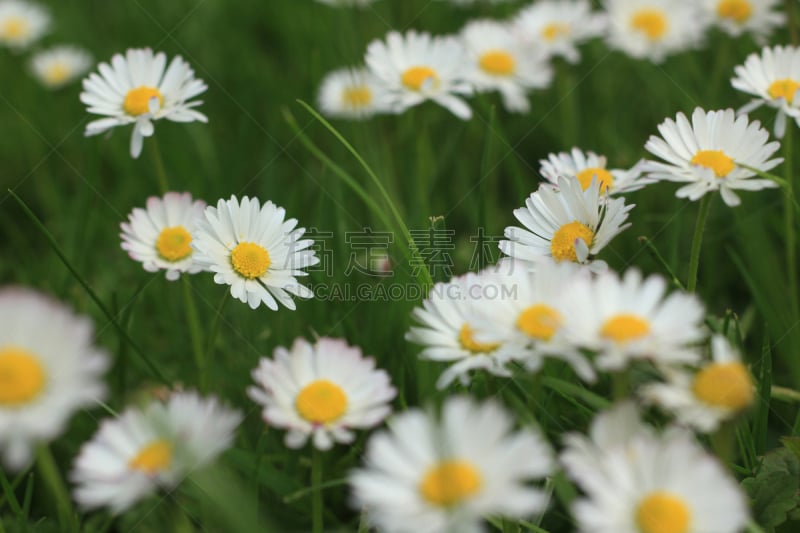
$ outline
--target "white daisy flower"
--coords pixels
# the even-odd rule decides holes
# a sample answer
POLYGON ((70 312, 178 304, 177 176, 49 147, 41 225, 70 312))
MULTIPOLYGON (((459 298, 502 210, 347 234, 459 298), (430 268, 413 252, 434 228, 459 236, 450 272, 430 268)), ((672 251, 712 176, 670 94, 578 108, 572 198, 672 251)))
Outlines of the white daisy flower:
POLYGON ((549 56, 561 56, 571 63, 578 63, 580 56, 577 45, 604 34, 607 27, 607 18, 604 14, 593 12, 590 3, 586 0, 543 0, 532 4, 521 10, 514 19, 514 29, 528 46, 542 50, 549 56))
POLYGON ((259 365, 251 374, 257 385, 248 388, 248 396, 263 407, 262 416, 267 425, 288 429, 285 439, 286 447, 297 448, 304 446, 310 436, 316 449, 329 450, 335 442, 347 444, 354 441, 353 428, 366 429, 377 425, 391 413, 390 401, 396 396, 396 390, 391 384, 389 376, 384 370, 376 369, 374 359, 363 357, 360 348, 350 346, 343 340, 322 337, 313 345, 301 338, 295 340, 290 350, 280 347, 275 349, 273 359, 262 358, 259 365))
POLYGON ((129 214, 128 221, 121 224, 122 249, 128 252, 131 258, 142 263, 145 270, 149 272, 165 270, 167 279, 171 281, 177 280, 181 273, 195 274, 204 268, 195 260, 196 256, 191 246, 197 220, 201 217, 206 206, 202 200, 193 200, 190 193, 167 192, 163 198, 155 197, 148 198, 146 209, 136 208, 129 214))
POLYGON ((214 279, 217 284, 227 284, 231 286, 231 295, 255 309, 262 303, 273 310, 278 310, 278 302, 293 311, 296 306, 290 295, 309 299, 313 294, 309 289, 298 282, 296 277, 308 275, 302 269, 320 263, 313 249, 308 249, 313 243, 312 239, 301 240, 306 228, 297 228, 297 219, 285 220, 286 210, 269 201, 261 205, 258 199, 245 196, 240 201, 233 195, 230 200, 219 199, 216 207, 209 206, 197 224, 196 234, 191 246, 198 252, 197 262, 208 270, 215 273, 214 279))
POLYGON ((776 28, 784 26, 786 22, 786 17, 784 13, 776 10, 783 4, 778 0, 704 0, 702 5, 713 24, 720 28, 726 33, 734 37, 738 37, 744 33, 751 33, 762 45, 776 28))
MULTIPOLYGON (((504 234, 507 239, 500 242, 500 250, 507 255, 525 261, 536 261, 543 257, 550 257, 557 261, 572 261, 585 264, 609 243, 612 238, 631 225, 624 223, 634 205, 626 205, 623 198, 607 199, 600 195, 600 181, 595 179, 585 191, 577 178, 558 177, 558 188, 548 184, 542 184, 526 201, 526 206, 515 210, 514 215, 524 227, 506 227, 504 234)), ((597 261, 596 268, 601 269, 605 263, 597 261)))
POLYGON ((664 364, 695 363, 700 358, 694 345, 705 337, 704 321, 705 309, 696 295, 677 291, 667 295, 667 283, 663 277, 654 274, 645 279, 637 269, 628 269, 621 279, 614 271, 606 271, 593 278, 575 278, 563 305, 565 336, 577 345, 598 352, 597 367, 606 370, 621 370, 630 360, 647 359, 664 364))
POLYGON ((775 137, 782 138, 785 133, 787 117, 793 118, 800 127, 800 98, 797 93, 800 88, 800 48, 791 46, 764 47, 760 55, 755 53, 749 55, 743 64, 735 67, 735 77, 731 80, 732 86, 736 89, 757 97, 737 111, 738 115, 748 113, 764 104, 777 110, 774 128, 775 137))
POLYGON ((31 70, 36 78, 45 86, 52 89, 57 89, 82 76, 90 67, 92 63, 92 57, 88 52, 81 48, 69 45, 63 45, 54 47, 34 55, 30 63, 31 70))
POLYGON ((574 146, 570 153, 562 152, 557 154, 551 153, 546 160, 540 160, 540 174, 547 180, 557 186, 559 176, 576 177, 584 190, 588 189, 593 179, 597 179, 600 183, 600 193, 617 194, 624 193, 640 189, 655 181, 642 176, 642 160, 629 169, 607 169, 607 160, 605 156, 597 154, 591 151, 585 152, 574 146))
POLYGON ((87 124, 85 135, 89 136, 99 134, 118 126, 134 124, 130 150, 133 158, 137 158, 141 153, 144 137, 152 136, 154 132, 153 121, 163 119, 178 122, 207 121, 206 116, 195 110, 203 101, 190 100, 205 91, 208 85, 194 77, 194 72, 180 56, 176 56, 166 68, 166 55, 162 51, 154 55, 150 48, 142 49, 128 49, 124 58, 120 53, 113 56, 110 64, 103 62, 98 67, 99 73, 91 73, 83 82, 83 91, 80 96, 81 101, 88 106, 87 112, 107 116, 87 124))
POLYGON ((350 119, 365 119, 375 114, 388 111, 385 95, 374 76, 364 68, 344 68, 329 73, 323 80, 320 87, 318 98, 320 108, 323 114, 332 117, 350 119))
POLYGON ((609 33, 606 38, 610 47, 621 51, 637 59, 648 59, 656 63, 662 62, 666 56, 700 46, 708 22, 694 0, 604 0, 603 5, 609 18, 609 33))
POLYGON ((389 420, 389 428, 374 435, 367 444, 365 467, 351 473, 350 478, 357 506, 366 510, 367 517, 377 529, 391 533, 475 532, 482 531, 481 517, 489 514, 518 518, 527 517, 545 510, 548 496, 528 482, 542 478, 553 472, 552 451, 539 432, 529 428, 513 431, 513 418, 497 403, 490 401, 479 404, 466 397, 455 396, 444 401, 441 419, 414 408, 389 420))
POLYGON ((94 327, 87 317, 77 315, 63 304, 35 291, 17 287, 0 287, 0 457, 7 468, 13 471, 22 470, 31 458, 33 448, 38 442, 46 443, 63 433, 68 421, 76 411, 92 406, 105 397, 106 391, 101 379, 109 364, 109 359, 104 351, 94 346, 94 327))
POLYGON ((48 31, 51 21, 49 13, 46 9, 35 3, 17 0, 3 0, 0 4, 0 44, 16 50, 23 50, 39 39, 48 31))
POLYGON ((714 335, 711 345, 712 361, 702 364, 696 372, 674 368, 663 368, 667 383, 648 384, 642 388, 641 395, 647 402, 658 405, 675 415, 679 422, 703 432, 714 432, 723 421, 733 418, 753 403, 755 390, 752 377, 742 362, 738 353, 723 336, 714 335))
POLYGON ((471 118, 472 112, 467 103, 456 95, 472 95, 472 87, 464 77, 468 64, 465 50, 459 40, 454 37, 433 37, 427 33, 421 33, 411 30, 403 35, 394 31, 388 34, 385 41, 375 40, 368 45, 366 56, 366 64, 383 86, 392 111, 400 113, 427 100, 433 101, 446 108, 458 117, 465 120, 471 118))
POLYGON ((566 447, 560 458, 569 476, 576 480, 585 495, 574 502, 571 509, 580 533, 738 533, 744 529, 749 519, 747 499, 738 484, 715 458, 707 454, 690 433, 677 428, 671 428, 659 435, 641 422, 634 406, 627 402, 599 415, 592 422, 589 437, 577 434, 568 434, 565 439, 566 447))
POLYGON ((210 463, 231 445, 236 428, 242 420, 241 414, 222 405, 213 396, 205 399, 193 392, 173 393, 165 403, 154 400, 143 408, 130 407, 116 418, 102 421, 99 429, 92 439, 83 445, 74 463, 70 478, 76 486, 73 493, 75 501, 86 509, 106 507, 114 514, 122 513, 140 500, 160 489, 171 490, 193 471, 210 463))
POLYGON ((467 52, 468 62, 466 78, 474 87, 477 92, 498 91, 502 96, 504 108, 512 112, 527 112, 531 108, 526 93, 531 89, 546 88, 552 80, 552 71, 545 55, 534 48, 526 47, 521 40, 516 37, 508 24, 486 19, 471 21, 462 30, 460 35, 467 52))
POLYGON ((678 113, 675 120, 667 118, 658 128, 662 137, 651 136, 644 148, 666 162, 650 161, 644 166, 649 178, 687 183, 676 192, 677 197, 695 201, 708 192, 719 190, 723 199, 728 206, 737 206, 741 201, 733 189, 758 190, 778 186, 774 181, 755 178, 756 173, 743 167, 748 166, 766 172, 783 162, 782 158, 769 159, 780 147, 779 141, 769 142, 769 133, 756 121, 750 122, 747 116, 736 117, 733 110, 705 111, 698 107, 693 112, 691 125, 684 113, 678 113))

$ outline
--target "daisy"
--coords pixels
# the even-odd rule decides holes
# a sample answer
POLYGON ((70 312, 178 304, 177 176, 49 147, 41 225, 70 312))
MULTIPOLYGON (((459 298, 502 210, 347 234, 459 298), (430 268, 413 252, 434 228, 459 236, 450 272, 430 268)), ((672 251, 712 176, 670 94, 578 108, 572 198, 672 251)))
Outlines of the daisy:
POLYGON ((755 96, 749 103, 738 110, 739 114, 747 113, 765 104, 778 110, 773 131, 776 137, 781 138, 785 135, 787 116, 793 118, 800 127, 800 99, 797 94, 800 84, 800 48, 791 46, 764 47, 760 55, 755 53, 749 55, 743 64, 735 67, 735 76, 731 81, 733 88, 755 96))
POLYGON ((574 146, 570 153, 563 152, 556 154, 549 154, 547 160, 540 160, 540 173, 543 177, 554 185, 558 185, 558 178, 562 176, 578 178, 583 190, 588 189, 594 177, 600 182, 600 193, 616 194, 629 192, 640 189, 654 181, 642 176, 642 167, 643 161, 639 161, 631 169, 607 169, 607 161, 605 156, 597 154, 591 151, 585 152, 574 146))
POLYGON ((403 35, 394 31, 390 32, 384 41, 376 40, 369 44, 366 55, 366 64, 381 83, 387 95, 388 102, 393 112, 400 113, 427 100, 431 100, 446 108, 458 117, 465 120, 471 118, 472 113, 465 101, 456 95, 472 95, 472 87, 463 76, 468 64, 465 51, 459 40, 454 37, 433 37, 427 33, 421 33, 411 30, 403 35))
MULTIPOLYGON (((600 194, 601 181, 595 179, 585 191, 577 178, 558 177, 558 189, 549 184, 543 184, 526 201, 526 206, 515 210, 514 215, 524 227, 506 227, 504 234, 507 239, 500 242, 500 250, 507 255, 524 261, 535 261, 543 257, 550 257, 556 261, 571 261, 585 264, 609 243, 612 238, 631 225, 624 223, 634 205, 626 205, 623 198, 605 199, 600 194)), ((596 268, 602 268, 605 263, 597 262, 596 268)))
POLYGON ((83 49, 69 45, 61 45, 35 54, 30 63, 31 69, 36 78, 45 86, 52 89, 58 89, 84 74, 90 68, 92 61, 91 55, 83 49))
POLYGON ((203 102, 190 100, 207 89, 207 84, 194 77, 194 72, 180 56, 176 56, 166 68, 166 55, 162 51, 154 55, 150 48, 140 49, 129 49, 124 57, 120 54, 113 56, 110 64, 101 62, 98 68, 99 73, 91 73, 83 82, 83 91, 80 96, 81 101, 88 106, 87 112, 107 116, 87 124, 85 135, 89 136, 99 134, 118 126, 134 124, 130 148, 131 156, 136 159, 141 153, 144 138, 154 134, 153 121, 164 118, 176 122, 208 121, 206 116, 195 110, 203 102))
POLYGON ((659 64, 668 55, 697 47, 701 43, 707 22, 694 0, 604 0, 603 4, 609 19, 609 32, 607 40, 610 47, 619 50, 637 59, 648 59, 659 64))
POLYGON ((68 421, 76 411, 92 406, 105 397, 105 387, 100 380, 110 362, 105 352, 94 346, 94 327, 88 318, 77 315, 63 304, 33 290, 16 287, 0 287, 0 457, 7 468, 13 471, 21 470, 30 460, 34 445, 52 440, 63 432, 68 421))
POLYGON ((16 0, 2 0, 0 4, 0 44, 16 50, 21 50, 26 48, 48 31, 51 22, 49 12, 37 4, 16 0))
POLYGON ((548 87, 552 78, 552 71, 543 53, 538 53, 533 49, 527 49, 520 40, 514 36, 509 25, 491 20, 482 19, 468 23, 461 31, 461 39, 467 51, 468 63, 466 76, 477 92, 497 91, 501 94, 505 108, 512 112, 528 112, 530 107, 526 92, 531 89, 548 87))
POLYGON ((714 457, 708 455, 689 432, 673 427, 660 434, 642 423, 634 406, 626 403, 598 415, 591 425, 589 437, 577 434, 568 434, 565 439, 566 447, 560 458, 569 476, 576 480, 585 495, 574 502, 571 509, 580 533, 738 533, 744 529, 749 519, 747 499, 737 483, 714 457))
POLYGON ((765 173, 782 162, 782 158, 769 159, 780 147, 779 141, 767 142, 770 134, 756 121, 750 122, 747 116, 736 117, 733 110, 705 111, 697 107, 693 112, 691 125, 684 113, 678 113, 675 120, 667 118, 658 128, 662 138, 652 135, 645 145, 647 150, 666 162, 647 162, 645 169, 651 179, 688 183, 676 191, 676 197, 695 201, 708 192, 719 190, 723 199, 728 206, 740 205, 740 199, 733 189, 756 190, 778 186, 772 180, 752 178, 757 174, 743 166, 752 167, 765 173))
POLYGON ((470 532, 481 531, 481 517, 490 514, 517 518, 528 517, 545 509, 548 500, 543 491, 528 482, 544 478, 553 471, 552 452, 538 431, 529 428, 513 431, 513 418, 497 403, 490 401, 479 404, 467 397, 457 396, 445 400, 440 418, 414 408, 389 420, 389 428, 373 436, 367 444, 364 467, 351 473, 350 482, 353 487, 356 505, 366 511, 368 520, 379 530, 391 533, 409 532, 428 533, 449 531, 470 532))
POLYGON ((590 3, 586 0, 543 0, 530 5, 519 12, 514 20, 514 28, 523 40, 530 47, 542 50, 549 56, 561 56, 571 63, 577 63, 581 57, 576 46, 595 37, 602 36, 606 32, 607 20, 604 14, 592 12, 590 3))
POLYGON ((656 404, 675 415, 679 422, 703 432, 711 432, 716 430, 722 422, 736 416, 753 403, 755 390, 752 378, 737 352, 723 336, 715 335, 712 339, 711 345, 712 361, 705 363, 695 372, 670 368, 663 369, 668 382, 648 385, 641 390, 644 399, 650 403, 656 404))
POLYGON ((293 311, 296 306, 290 295, 309 299, 313 294, 308 288, 298 283, 296 276, 308 275, 302 269, 320 263, 312 247, 313 239, 301 240, 306 228, 297 228, 297 219, 285 220, 285 210, 268 201, 261 205, 258 199, 245 196, 240 201, 233 195, 230 200, 219 199, 216 207, 209 206, 197 224, 196 234, 191 246, 198 252, 197 263, 215 274, 214 279, 217 284, 227 284, 231 286, 231 295, 255 309, 262 303, 273 310, 277 310, 279 302, 293 311))
POLYGON ((165 270, 167 279, 171 281, 177 280, 181 273, 195 274, 203 269, 197 262, 191 245, 197 219, 202 216, 206 204, 201 200, 193 200, 190 193, 167 192, 163 198, 151 197, 147 200, 146 209, 135 208, 128 217, 128 221, 121 224, 122 249, 128 252, 131 258, 142 263, 145 270, 149 272, 165 270))
POLYGON ((780 0, 704 0, 702 4, 708 16, 714 24, 733 37, 737 37, 746 32, 752 34, 761 45, 777 27, 782 27, 786 22, 786 17, 781 11, 774 11, 780 6, 780 0))
POLYGON ((295 340, 290 350, 280 347, 276 348, 273 359, 262 358, 259 365, 251 374, 257 385, 248 388, 248 396, 263 407, 262 416, 267 425, 288 429, 285 439, 286 447, 297 448, 304 446, 310 436, 316 449, 329 450, 335 442, 349 444, 356 438, 351 428, 365 429, 379 424, 391 411, 390 402, 396 395, 396 389, 391 385, 389 375, 383 370, 376 369, 374 359, 363 357, 360 348, 350 346, 343 340, 322 337, 314 345, 301 338, 295 340))
POLYGON ((113 514, 122 513, 140 500, 160 489, 171 490, 193 471, 210 463, 232 444, 235 429, 241 421, 241 414, 222 405, 213 397, 205 399, 193 392, 173 393, 164 403, 154 400, 143 408, 133 407, 127 409, 116 418, 102 421, 99 429, 92 439, 83 445, 74 463, 70 478, 76 486, 73 493, 75 501, 86 509, 108 507, 113 514))
POLYGON ((332 117, 350 119, 365 119, 375 114, 388 111, 384 95, 377 81, 370 72, 362 68, 345 68, 331 72, 323 79, 319 92, 318 99, 320 108, 325 115, 332 117))
POLYGON ((666 295, 667 284, 663 276, 653 275, 645 279, 637 269, 628 269, 621 279, 614 271, 606 271, 593 278, 575 278, 563 305, 565 335, 576 344, 599 353, 596 365, 603 370, 622 370, 631 359, 650 359, 664 364, 697 362, 699 356, 694 346, 705 337, 704 321, 705 311, 699 299, 693 294, 678 292, 666 295))

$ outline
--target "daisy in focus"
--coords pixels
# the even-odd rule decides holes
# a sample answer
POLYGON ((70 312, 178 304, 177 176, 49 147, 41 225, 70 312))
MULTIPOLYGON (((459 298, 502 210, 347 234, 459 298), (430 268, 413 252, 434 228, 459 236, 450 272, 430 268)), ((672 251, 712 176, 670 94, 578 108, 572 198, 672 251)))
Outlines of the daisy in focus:
POLYGON ((776 29, 785 25, 786 21, 785 14, 776 10, 783 4, 778 0, 704 0, 702 4, 708 16, 715 25, 731 36, 738 37, 744 33, 751 33, 759 43, 763 44, 766 40, 776 29))
POLYGON ((94 328, 89 318, 77 315, 63 304, 35 291, 18 287, 0 287, 0 458, 5 467, 14 472, 23 469, 30 460, 34 445, 48 442, 60 435, 75 412, 92 406, 105 397, 105 387, 101 379, 109 365, 109 360, 105 352, 94 346, 94 328))
POLYGON ((242 419, 241 414, 222 405, 215 397, 203 398, 193 392, 172 393, 165 403, 154 400, 143 408, 130 407, 116 418, 102 421, 99 429, 92 439, 83 445, 74 463, 70 478, 76 486, 73 493, 75 501, 85 509, 108 507, 113 514, 122 513, 140 500, 161 489, 171 490, 193 471, 210 463, 232 444, 235 430, 242 419))
POLYGON ((404 34, 393 31, 388 34, 385 41, 375 40, 368 45, 365 63, 383 86, 391 111, 401 113, 409 108, 430 100, 446 108, 459 118, 466 120, 472 117, 471 109, 459 95, 471 95, 474 89, 465 78, 468 63, 465 50, 458 39, 448 36, 436 36, 411 30, 404 34))
POLYGON ((91 67, 93 57, 86 51, 78 47, 66 45, 51 48, 34 55, 30 63, 31 70, 37 79, 45 86, 52 89, 60 88, 81 76, 91 67))
POLYGON ((531 108, 526 93, 532 89, 548 87, 552 79, 552 71, 544 54, 525 47, 521 40, 516 38, 509 25, 491 20, 483 19, 470 22, 461 31, 461 38, 467 51, 469 65, 466 77, 478 92, 497 91, 501 94, 504 107, 510 112, 527 112, 531 108))
POLYGON ((16 50, 23 50, 38 40, 48 31, 51 21, 48 11, 37 4, 19 0, 3 0, 0 4, 0 45, 16 50))
POLYGON ((313 250, 307 249, 314 243, 311 239, 301 240, 306 228, 298 228, 296 219, 286 220, 285 210, 268 201, 261 205, 258 199, 245 196, 240 201, 233 195, 230 200, 219 199, 216 207, 208 206, 197 224, 196 234, 191 244, 197 253, 196 261, 207 270, 215 273, 214 278, 215 283, 231 285, 231 295, 256 310, 262 303, 272 310, 278 310, 278 302, 293 311, 296 307, 291 295, 301 298, 309 298, 314 295, 309 289, 298 282, 296 277, 308 275, 301 269, 320 263, 313 250))
POLYGON ((155 54, 150 48, 140 49, 129 49, 124 56, 117 54, 113 56, 110 64, 104 62, 99 64, 97 73, 91 73, 83 82, 83 91, 80 96, 81 101, 88 106, 87 112, 106 116, 87 124, 85 135, 90 136, 99 134, 118 126, 133 125, 130 151, 132 158, 138 158, 142 149, 144 137, 151 137, 154 132, 154 120, 165 119, 175 122, 207 122, 207 117, 194 109, 203 102, 191 99, 206 91, 208 85, 194 77, 194 72, 180 56, 175 56, 167 68, 166 55, 162 52, 155 54))
POLYGON ((440 418, 414 408, 391 418, 388 429, 373 435, 367 444, 364 467, 351 473, 350 478, 357 508, 366 510, 367 518, 377 529, 391 533, 456 531, 463 532, 481 532, 481 518, 487 514, 519 519, 543 512, 549 500, 544 492, 528 482, 541 479, 553 471, 552 451, 539 432, 529 428, 514 431, 512 417, 497 403, 490 401, 479 404, 467 397, 455 396, 445 400, 440 418))
POLYGON ((167 280, 176 281, 182 273, 195 274, 203 269, 195 259, 196 255, 191 245, 197 220, 201 217, 206 205, 202 200, 193 200, 190 193, 167 192, 163 198, 155 197, 148 198, 146 208, 136 208, 129 214, 128 221, 121 224, 122 249, 128 252, 131 258, 142 263, 145 270, 149 272, 165 270, 167 280))
POLYGON ((755 385, 749 372, 742 362, 738 353, 723 336, 717 335, 712 338, 711 345, 712 360, 702 365, 694 372, 682 369, 668 368, 663 369, 667 382, 644 386, 640 395, 649 403, 658 405, 665 410, 674 414, 679 422, 702 432, 714 432, 722 422, 736 416, 753 403, 755 392, 755 385))
POLYGON ((588 189, 593 178, 600 182, 600 194, 608 193, 609 195, 624 193, 640 189, 654 181, 643 176, 641 169, 643 161, 638 162, 631 169, 607 169, 607 160, 605 156, 597 154, 591 151, 585 152, 574 146, 570 153, 562 152, 555 154, 549 154, 547 160, 540 160, 540 174, 553 185, 557 185, 559 176, 576 177, 584 190, 588 189))
POLYGON ((273 359, 262 358, 259 365, 252 373, 256 386, 248 387, 248 396, 263 407, 262 416, 267 425, 289 429, 284 441, 289 448, 303 447, 310 436, 316 449, 329 450, 335 443, 351 443, 356 438, 352 428, 366 429, 376 426, 391 413, 390 401, 396 396, 396 390, 391 384, 389 376, 384 370, 376 369, 374 359, 363 357, 360 348, 350 346, 343 340, 322 337, 314 345, 301 338, 296 339, 290 350, 280 347, 276 348, 273 359))
POLYGON ((741 165, 767 172, 782 162, 782 158, 769 158, 781 147, 778 141, 769 142, 769 133, 756 121, 750 122, 747 116, 736 117, 733 110, 705 111, 698 107, 693 111, 691 125, 684 113, 679 113, 674 120, 668 118, 658 126, 661 137, 651 136, 644 148, 666 162, 649 161, 644 168, 651 179, 688 183, 676 191, 676 197, 696 201, 706 193, 719 190, 725 203, 732 207, 740 204, 740 199, 734 190, 758 190, 777 187, 776 183, 768 179, 754 178, 756 174, 741 165))
POLYGON ((318 100, 321 111, 326 115, 331 117, 349 119, 365 119, 375 114, 387 111, 387 105, 384 94, 373 75, 364 68, 344 68, 329 73, 323 80, 319 91, 318 100))

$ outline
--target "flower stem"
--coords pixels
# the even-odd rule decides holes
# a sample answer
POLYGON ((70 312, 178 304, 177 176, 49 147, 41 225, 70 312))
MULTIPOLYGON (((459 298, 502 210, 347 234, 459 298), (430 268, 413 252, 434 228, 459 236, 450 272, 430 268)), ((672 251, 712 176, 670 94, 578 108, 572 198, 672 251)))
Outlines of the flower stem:
POLYGON ((54 502, 58 516, 58 520, 62 531, 77 531, 77 526, 75 522, 75 513, 73 510, 69 493, 58 470, 55 460, 49 447, 42 445, 37 448, 36 457, 36 463, 44 484, 48 489, 54 502))
POLYGON ((786 264, 788 287, 792 309, 794 316, 798 316, 797 288, 795 218, 793 175, 793 166, 792 141, 794 125, 789 123, 783 142, 784 154, 784 165, 786 186, 784 201, 784 219, 786 254, 786 264))
POLYGON ((155 138, 152 138, 153 154, 153 158, 155 169, 156 178, 159 190, 163 194, 169 191, 167 176, 161 152, 155 138))
POLYGON ((322 453, 312 444, 312 467, 311 471, 312 497, 312 533, 323 533, 324 529, 323 524, 323 513, 322 482, 323 476, 322 453))
POLYGON ((710 207, 712 194, 705 194, 701 199, 691 247, 688 278, 686 286, 686 290, 691 293, 695 292, 703 234, 710 207))
POLYGON ((198 388, 201 393, 207 392, 208 385, 207 380, 208 374, 201 328, 199 322, 196 304, 190 280, 185 274, 182 280, 186 312, 192 348, 198 373, 198 388))

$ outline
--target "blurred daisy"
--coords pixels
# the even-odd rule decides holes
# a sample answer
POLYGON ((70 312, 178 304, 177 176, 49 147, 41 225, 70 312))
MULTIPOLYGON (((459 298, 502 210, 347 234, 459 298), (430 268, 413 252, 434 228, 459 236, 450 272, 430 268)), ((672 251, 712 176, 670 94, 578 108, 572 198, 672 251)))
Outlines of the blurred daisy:
POLYGON ((736 117, 733 110, 705 111, 698 107, 693 112, 691 125, 684 113, 678 113, 675 120, 667 118, 658 128, 662 137, 651 136, 645 146, 647 150, 667 162, 649 162, 644 166, 649 178, 687 183, 676 192, 677 197, 695 201, 708 192, 719 190, 723 199, 728 206, 739 206, 740 200, 734 189, 747 190, 757 190, 778 186, 772 180, 752 178, 757 174, 743 167, 748 166, 766 172, 782 162, 782 158, 769 159, 781 147, 777 141, 769 142, 769 134, 757 121, 749 122, 747 116, 736 117))
POLYGON ((714 457, 708 455, 689 432, 672 427, 660 435, 641 422, 634 405, 626 403, 598 415, 592 423, 588 437, 577 434, 568 434, 565 439, 566 447, 560 458, 569 476, 576 480, 585 495, 574 502, 571 509, 580 533, 736 533, 744 529, 749 519, 747 499, 737 483, 714 457))
POLYGON ((469 63, 466 76, 477 92, 498 91, 502 96, 504 108, 512 112, 528 112, 530 107, 526 92, 531 89, 548 87, 552 78, 552 71, 543 53, 536 53, 534 49, 526 49, 521 41, 514 36, 509 25, 491 20, 477 20, 467 24, 461 31, 461 38, 466 48, 469 63))
POLYGON ((167 192, 163 198, 155 197, 148 198, 146 209, 135 208, 128 217, 128 221, 121 224, 122 249, 128 252, 131 258, 142 263, 145 270, 149 272, 165 270, 167 279, 171 281, 177 280, 181 273, 195 274, 203 269, 197 262, 191 245, 196 222, 202 215, 206 205, 202 200, 193 200, 190 193, 167 192))
POLYGON ((606 271, 593 278, 575 278, 563 305, 565 335, 576 344, 599 353, 596 363, 599 368, 614 371, 623 369, 631 359, 648 359, 665 364, 698 362, 699 356, 694 346, 705 337, 704 321, 705 313, 703 305, 695 295, 681 292, 666 295, 667 284, 663 276, 653 275, 645 279, 637 269, 628 269, 621 279, 614 271, 606 271))
POLYGON ((543 177, 554 185, 558 185, 558 177, 576 177, 584 190, 588 189, 593 179, 600 181, 600 193, 616 194, 629 192, 640 189, 654 181, 642 176, 641 168, 643 161, 638 162, 631 168, 627 170, 619 169, 607 169, 606 157, 590 151, 584 153, 580 148, 573 147, 570 153, 562 152, 555 154, 549 154, 547 160, 540 160, 540 173, 543 177))
POLYGON ((544 478, 553 471, 552 452, 538 431, 529 428, 513 431, 513 418, 497 403, 490 401, 479 404, 466 397, 456 396, 445 400, 440 419, 414 408, 389 420, 389 429, 376 434, 367 443, 364 468, 355 471, 349 476, 357 506, 366 510, 368 520, 379 530, 391 533, 410 532, 481 531, 481 516, 492 515, 520 518, 543 512, 547 504, 547 495, 529 482, 544 478))
POLYGON ((643 398, 650 403, 655 404, 674 414, 679 422, 703 432, 711 432, 716 430, 722 421, 735 417, 753 403, 755 389, 752 377, 742 362, 738 353, 723 336, 717 335, 712 338, 711 351, 713 360, 704 364, 695 372, 670 368, 663 369, 668 382, 648 385, 641 390, 643 398))
POLYGON ((83 49, 69 45, 63 45, 54 47, 34 55, 30 63, 32 72, 39 81, 48 88, 57 89, 80 77, 90 68, 92 61, 91 55, 83 49))
POLYGON ((607 37, 608 43, 611 48, 620 50, 634 58, 650 60, 659 64, 668 55, 697 47, 702 40, 707 22, 694 0, 604 0, 603 4, 609 18, 609 33, 607 37))
POLYGON ((2 0, 0 4, 0 44, 16 50, 22 50, 41 38, 48 30, 51 22, 49 12, 37 4, 16 0, 2 0))
POLYGON ((194 72, 180 56, 173 58, 166 70, 166 56, 162 51, 154 55, 150 48, 142 49, 129 49, 124 57, 120 54, 113 56, 110 64, 101 62, 98 68, 99 73, 91 73, 83 82, 84 91, 80 96, 81 101, 88 106, 87 112, 107 116, 87 124, 85 135, 89 136, 99 134, 118 126, 134 124, 130 150, 133 159, 141 154, 143 138, 154 134, 153 121, 164 118, 176 122, 208 121, 206 116, 195 110, 203 102, 190 100, 205 91, 208 85, 194 77, 194 72))
POLYGON ((377 113, 386 112, 387 106, 383 92, 372 74, 364 68, 343 68, 330 73, 322 80, 318 98, 321 111, 326 115, 332 117, 350 119, 365 119, 377 113))
POLYGON ((298 282, 296 276, 308 275, 301 269, 320 263, 313 250, 308 248, 314 243, 311 239, 301 240, 306 228, 297 228, 297 219, 285 220, 286 210, 269 201, 261 205, 258 199, 245 196, 240 201, 233 195, 230 200, 219 199, 216 207, 209 206, 199 221, 192 247, 198 252, 197 263, 215 273, 214 279, 217 284, 227 284, 231 286, 231 295, 255 309, 262 303, 273 310, 278 310, 278 302, 293 311, 296 307, 291 295, 309 299, 313 294, 309 289, 298 282))
POLYGON ((607 20, 604 14, 592 12, 590 3, 586 0, 543 0, 530 5, 518 12, 513 24, 521 39, 530 47, 543 51, 549 56, 561 56, 571 63, 577 63, 580 58, 577 45, 604 34, 606 30, 607 20))
POLYGON ((13 471, 22 470, 31 458, 33 446, 41 442, 48 442, 61 434, 71 416, 78 410, 92 406, 106 395, 101 378, 110 363, 105 352, 94 346, 94 329, 90 319, 75 314, 63 304, 35 291, 16 287, 0 288, 0 457, 5 467, 13 471))
POLYGON ((390 401, 397 395, 386 372, 375 368, 375 359, 363 357, 360 348, 350 346, 343 340, 322 337, 313 345, 301 338, 296 339, 290 351, 280 347, 276 348, 273 359, 262 358, 259 365, 252 373, 257 386, 248 387, 248 395, 263 407, 262 416, 265 422, 272 426, 289 429, 284 440, 289 448, 303 447, 310 436, 316 449, 329 450, 335 442, 348 444, 354 441, 353 428, 366 429, 377 425, 391 413, 390 401))
POLYGON ((456 95, 472 95, 472 87, 463 76, 468 64, 465 51, 459 40, 453 37, 433 37, 427 33, 421 33, 411 30, 403 35, 394 31, 390 32, 384 41, 376 40, 369 44, 366 55, 366 64, 383 86, 392 111, 400 113, 427 100, 433 101, 446 108, 458 117, 465 120, 470 118, 473 113, 465 101, 456 95))
MULTIPOLYGON (((526 206, 515 210, 514 215, 524 227, 506 227, 504 234, 507 239, 500 242, 500 250, 507 255, 525 261, 535 261, 543 257, 550 257, 557 261, 570 261, 586 264, 618 234, 631 225, 624 223, 634 205, 625 205, 624 198, 602 199, 599 191, 601 184, 597 179, 585 190, 579 180, 575 178, 558 177, 558 189, 550 184, 542 184, 526 201, 526 206)), ((601 262, 595 262, 598 269, 605 265, 601 262)))
POLYGON ((733 37, 737 37, 745 33, 751 33, 762 45, 776 28, 781 27, 786 24, 786 16, 781 12, 776 10, 780 4, 780 0, 704 0, 702 4, 707 13, 708 18, 712 20, 714 24, 733 37))
POLYGON ((173 393, 164 403, 154 400, 143 408, 128 408, 116 418, 102 421, 99 429, 92 439, 83 445, 74 463, 70 478, 76 486, 73 493, 75 501, 86 509, 106 507, 114 514, 122 513, 140 500, 160 489, 171 490, 193 471, 210 463, 232 444, 235 429, 241 421, 241 414, 222 405, 213 397, 205 399, 193 392, 173 393))

